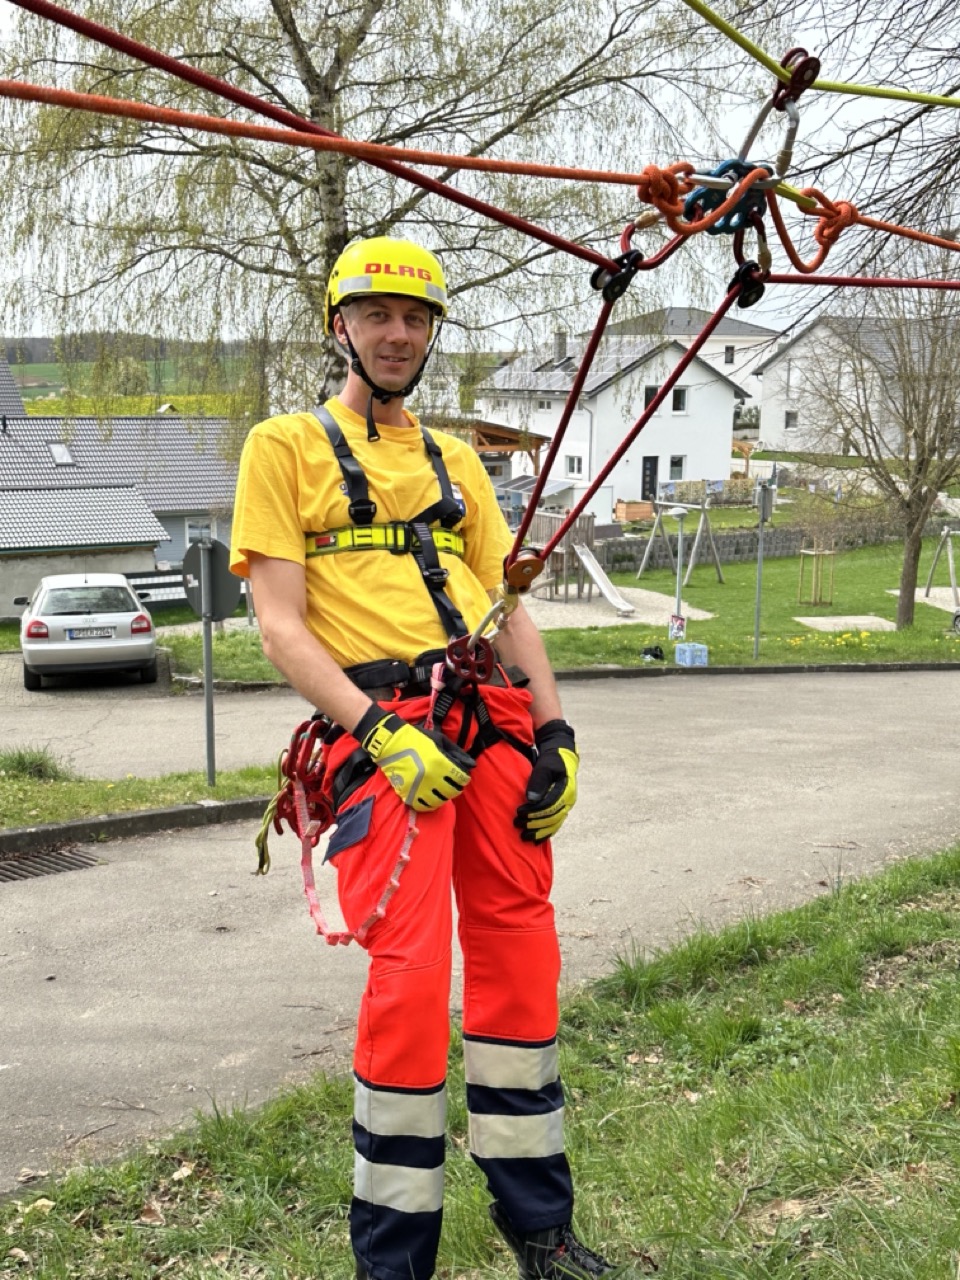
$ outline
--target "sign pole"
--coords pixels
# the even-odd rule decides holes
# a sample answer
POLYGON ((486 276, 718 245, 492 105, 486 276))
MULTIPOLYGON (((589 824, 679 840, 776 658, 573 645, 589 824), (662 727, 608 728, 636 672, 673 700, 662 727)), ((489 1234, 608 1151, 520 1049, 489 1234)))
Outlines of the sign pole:
POLYGON ((213 622, 211 557, 212 543, 205 538, 200 544, 200 579, 203 649, 204 693, 205 712, 207 784, 211 787, 216 785, 213 677, 212 626, 213 622))
POLYGON ((772 517, 774 490, 763 480, 757 487, 758 527, 758 550, 756 584, 755 625, 753 652, 754 661, 759 657, 762 582, 764 525, 772 517))

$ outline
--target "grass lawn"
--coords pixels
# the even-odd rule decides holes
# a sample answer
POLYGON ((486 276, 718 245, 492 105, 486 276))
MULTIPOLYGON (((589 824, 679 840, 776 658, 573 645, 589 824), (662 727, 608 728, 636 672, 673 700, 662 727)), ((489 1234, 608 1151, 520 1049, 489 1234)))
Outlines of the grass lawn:
MULTIPOLYGON (((577 1225, 584 1238, 643 1274, 666 1280, 953 1280, 960 1260, 960 982, 960 848, 934 858, 907 862, 866 883, 825 885, 822 898, 798 909, 693 937, 669 951, 643 958, 624 956, 613 975, 563 1001, 560 1067, 566 1093, 569 1152, 577 1183, 577 1225)), ((145 1143, 122 1160, 29 1184, 0 1206, 0 1275, 37 1275, 49 1280, 139 1280, 167 1274, 182 1280, 344 1280, 353 1275, 346 1220, 351 1191, 351 1081, 318 1076, 255 1111, 215 1109, 169 1140, 145 1143)), ((451 1065, 446 1207, 439 1280, 491 1280, 515 1275, 515 1266, 488 1225, 483 1181, 468 1156, 460 1044, 455 1036, 451 1065)))
POLYGON ((195 803, 202 800, 225 800, 272 795, 277 789, 276 767, 251 766, 237 771, 218 771, 216 785, 209 788, 204 771, 183 772, 156 778, 140 779, 131 774, 122 780, 110 781, 77 776, 45 749, 23 745, 0 751, 0 829, 23 827, 53 821, 63 821, 195 803))

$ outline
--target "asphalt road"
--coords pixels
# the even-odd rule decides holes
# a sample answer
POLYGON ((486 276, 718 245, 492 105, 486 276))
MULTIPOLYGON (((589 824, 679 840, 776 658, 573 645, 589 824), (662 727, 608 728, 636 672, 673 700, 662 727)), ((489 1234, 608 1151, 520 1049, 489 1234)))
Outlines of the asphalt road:
MULTIPOLYGON (((276 841, 271 875, 254 878, 253 822, 96 845, 101 862, 90 869, 0 885, 0 1191, 12 1189, 22 1169, 50 1169, 120 1150, 139 1138, 186 1122, 198 1107, 255 1104, 316 1069, 337 1070, 348 1062, 352 1015, 364 980, 363 955, 354 947, 330 951, 314 936, 302 897, 294 841, 276 841)), ((555 897, 568 984, 606 973, 618 953, 670 944, 702 923, 713 926, 824 894, 837 882, 960 841, 957 671, 723 676, 697 673, 669 679, 583 680, 562 687, 566 713, 577 727, 582 756, 581 800, 557 842, 555 897)), ((106 777, 204 767, 203 700, 119 681, 25 695, 0 655, 0 745, 46 744, 84 773, 106 777)), ((296 694, 280 692, 216 696, 217 757, 220 767, 272 759, 306 709, 296 694)), ((321 899, 332 902, 332 877, 321 876, 321 899)))

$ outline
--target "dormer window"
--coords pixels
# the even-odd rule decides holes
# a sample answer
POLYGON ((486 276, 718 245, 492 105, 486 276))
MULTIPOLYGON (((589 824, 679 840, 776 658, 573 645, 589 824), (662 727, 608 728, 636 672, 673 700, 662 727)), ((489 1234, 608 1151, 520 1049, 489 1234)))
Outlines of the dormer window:
POLYGON ((76 466, 75 460, 68 445, 63 442, 48 442, 48 446, 54 463, 56 467, 69 466, 76 466))

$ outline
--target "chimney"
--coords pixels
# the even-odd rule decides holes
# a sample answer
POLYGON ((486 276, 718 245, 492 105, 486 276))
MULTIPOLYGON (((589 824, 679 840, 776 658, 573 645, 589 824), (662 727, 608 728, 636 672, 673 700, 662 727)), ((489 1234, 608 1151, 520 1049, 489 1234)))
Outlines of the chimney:
POLYGON ((567 333, 563 330, 556 330, 553 335, 554 349, 554 362, 557 364, 561 363, 567 356, 567 333))

